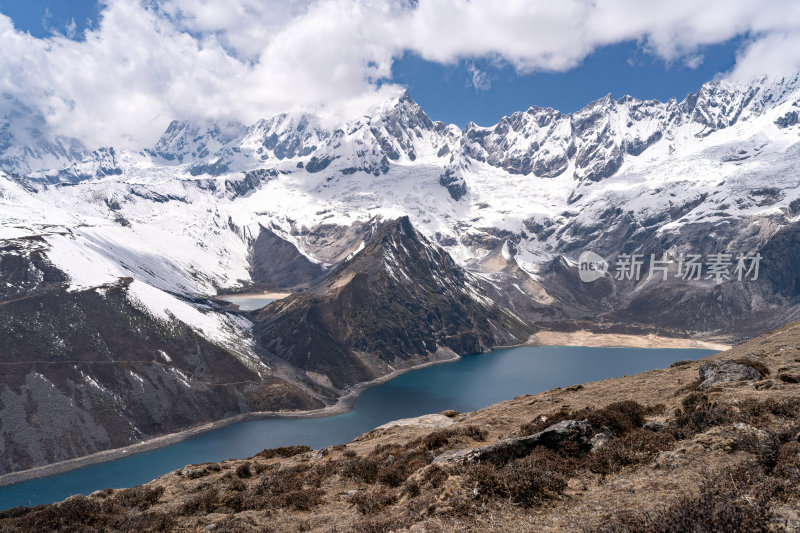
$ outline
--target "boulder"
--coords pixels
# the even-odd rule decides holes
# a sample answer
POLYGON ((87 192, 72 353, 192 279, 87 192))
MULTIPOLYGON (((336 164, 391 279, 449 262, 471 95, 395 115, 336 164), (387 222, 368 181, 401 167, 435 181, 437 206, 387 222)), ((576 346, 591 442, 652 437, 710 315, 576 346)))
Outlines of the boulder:
POLYGON ((471 449, 454 450, 440 455, 434 459, 434 463, 468 463, 491 462, 499 464, 504 464, 514 459, 526 456, 537 446, 544 446, 552 449, 556 449, 568 441, 577 443, 582 446, 588 446, 591 427, 588 421, 567 420, 554 424, 539 432, 528 436, 504 439, 493 444, 471 449))
POLYGON ((654 421, 649 421, 644 424, 643 429, 648 431, 659 432, 663 432, 669 430, 669 424, 665 422, 661 421, 653 420, 654 421))
POLYGON ((594 452, 605 446, 613 439, 614 435, 613 431, 609 428, 605 428, 602 432, 596 434, 589 442, 591 447, 591 451, 594 452))
POLYGON ((708 362, 702 365, 699 370, 700 378, 702 382, 697 390, 705 390, 715 385, 722 383, 744 381, 755 381, 763 378, 762 374, 754 368, 748 365, 729 360, 722 360, 708 362))

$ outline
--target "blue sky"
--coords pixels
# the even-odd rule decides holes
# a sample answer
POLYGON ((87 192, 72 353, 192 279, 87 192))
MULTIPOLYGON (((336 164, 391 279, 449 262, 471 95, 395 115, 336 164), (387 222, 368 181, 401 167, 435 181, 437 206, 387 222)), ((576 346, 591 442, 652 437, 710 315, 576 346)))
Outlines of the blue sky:
POLYGON ((433 119, 462 126, 470 122, 489 127, 502 117, 535 105, 570 113, 609 93, 618 98, 628 94, 641 99, 681 99, 715 77, 745 84, 764 75, 783 76, 800 70, 800 5, 797 0, 675 0, 642 4, 628 0, 507 0, 159 0, 0 0, 0 59, 0 107, 17 101, 45 118, 48 134, 78 138, 89 146, 111 145, 135 150, 152 145, 172 120, 235 121, 246 124, 284 112, 315 112, 328 127, 363 115, 407 89, 433 119))
POLYGON ((54 30, 66 33, 67 26, 74 20, 79 35, 87 26, 97 20, 99 4, 95 1, 81 0, 0 0, 0 12, 10 17, 17 28, 27 32, 36 37, 46 37, 54 30))
MULTIPOLYGON (((564 112, 575 111, 591 101, 611 93, 617 98, 627 94, 643 99, 666 100, 673 96, 681 99, 689 92, 697 91, 702 84, 733 67, 741 38, 701 48, 702 62, 691 69, 684 61, 668 62, 644 51, 638 42, 628 41, 599 48, 584 59, 579 66, 565 72, 539 72, 521 75, 510 65, 503 66, 485 59, 448 64, 441 64, 424 60, 410 51, 392 65, 392 81, 407 86, 412 96, 433 119, 463 126, 470 121, 483 125, 493 125, 503 116, 533 105, 556 108, 564 112), (473 83, 476 71, 478 84, 473 83)), ((0 12, 10 16, 17 28, 37 37, 46 37, 56 31, 67 33, 71 23, 75 21, 76 39, 81 39, 82 30, 96 25, 99 3, 87 0, 38 0, 16 1, 0 0, 0 12)))
POLYGON ((680 100, 690 92, 696 92, 703 83, 728 70, 733 66, 740 39, 733 39, 722 44, 705 47, 702 51, 703 62, 691 69, 685 62, 668 63, 643 51, 634 41, 598 48, 578 66, 566 72, 541 72, 525 75, 517 74, 511 66, 498 68, 485 61, 464 62, 448 66, 426 61, 412 54, 407 54, 394 65, 394 80, 407 86, 411 95, 433 119, 454 123, 461 126, 471 121, 484 126, 494 124, 502 117, 532 106, 551 107, 567 113, 576 111, 588 103, 611 93, 616 98, 629 94, 637 98, 665 100, 675 96, 680 100), (476 68, 488 78, 487 89, 478 89, 471 82, 473 75, 470 68, 476 68))

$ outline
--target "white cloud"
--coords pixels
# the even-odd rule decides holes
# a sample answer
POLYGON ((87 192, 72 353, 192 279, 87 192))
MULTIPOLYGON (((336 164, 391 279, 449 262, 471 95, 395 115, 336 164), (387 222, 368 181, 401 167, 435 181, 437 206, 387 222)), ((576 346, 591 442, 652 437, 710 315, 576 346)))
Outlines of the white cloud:
MULTIPOLYGON (((11 95, 44 115, 53 131, 82 139, 89 144, 140 147, 151 144, 173 118, 224 118, 250 122, 276 112, 298 109, 321 109, 332 116, 359 113, 398 88, 385 82, 379 90, 376 81, 390 79, 393 60, 409 50, 429 60, 444 63, 486 58, 511 64, 520 72, 571 69, 599 46, 636 39, 644 49, 668 61, 680 60, 695 66, 702 60, 701 46, 725 41, 739 34, 752 36, 741 51, 732 76, 745 77, 797 69, 800 64, 800 3, 793 0, 675 0, 657 3, 638 0, 562 0, 558 2, 519 0, 274 0, 105 0, 100 21, 79 42, 59 34, 41 40, 15 30, 10 20, 0 14, 0 92, 11 95)), ((477 90, 488 85, 488 76, 472 66, 472 82, 477 90)))
POLYGON ((800 53, 800 31, 796 32, 780 32, 767 34, 754 39, 738 54, 736 66, 730 74, 732 78, 745 80, 764 75, 787 72, 798 68, 800 53))
POLYGON ((484 72, 479 69, 473 64, 469 62, 467 69, 470 75, 468 82, 468 86, 470 85, 474 88, 476 92, 487 91, 491 88, 491 82, 487 73, 484 72))

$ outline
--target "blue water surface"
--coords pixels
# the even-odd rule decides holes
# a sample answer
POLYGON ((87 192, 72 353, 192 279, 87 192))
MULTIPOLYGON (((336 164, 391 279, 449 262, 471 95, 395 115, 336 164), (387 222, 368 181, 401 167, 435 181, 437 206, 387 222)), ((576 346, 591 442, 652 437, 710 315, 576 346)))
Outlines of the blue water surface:
POLYGON ((461 412, 471 411, 524 394, 533 394, 557 387, 627 375, 668 366, 679 359, 698 359, 713 352, 704 350, 566 347, 518 347, 465 357, 455 362, 415 370, 365 391, 348 413, 318 418, 272 418, 233 424, 165 447, 47 477, 0 488, 0 509, 58 501, 77 493, 88 494, 99 489, 128 487, 143 483, 188 464, 248 457, 266 448, 304 444, 316 449, 348 441, 388 421, 451 409, 461 412))

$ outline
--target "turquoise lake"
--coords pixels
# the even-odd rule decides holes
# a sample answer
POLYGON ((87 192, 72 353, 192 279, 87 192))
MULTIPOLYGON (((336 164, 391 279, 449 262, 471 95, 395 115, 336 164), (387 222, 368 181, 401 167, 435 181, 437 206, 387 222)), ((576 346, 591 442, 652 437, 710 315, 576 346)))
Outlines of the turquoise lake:
POLYGON ((163 448, 77 469, 69 472, 0 488, 0 509, 58 501, 77 493, 88 494, 99 489, 128 487, 146 482, 188 464, 248 457, 266 448, 303 444, 318 448, 346 442, 388 421, 451 409, 461 412, 471 411, 524 394, 533 394, 557 387, 627 375, 658 368, 663 368, 680 359, 697 359, 715 352, 706 350, 566 347, 519 347, 465 357, 456 362, 433 366, 410 372, 363 392, 350 412, 324 418, 273 418, 234 424, 163 448))
POLYGON ((272 299, 274 298, 250 296, 241 296, 231 295, 218 298, 220 299, 232 303, 238 306, 241 311, 252 311, 260 309, 263 307, 276 300, 272 299))

